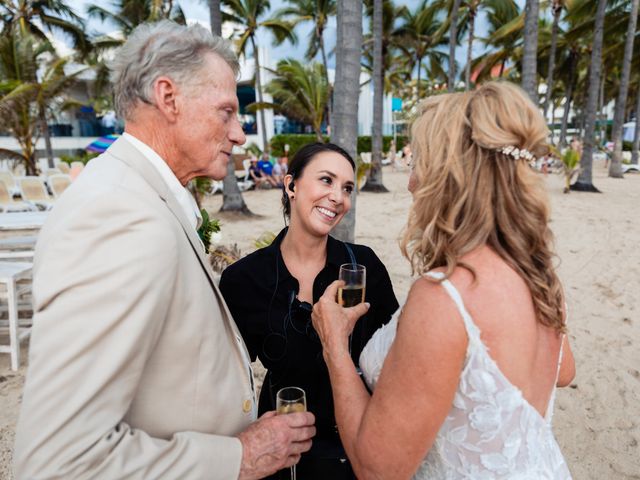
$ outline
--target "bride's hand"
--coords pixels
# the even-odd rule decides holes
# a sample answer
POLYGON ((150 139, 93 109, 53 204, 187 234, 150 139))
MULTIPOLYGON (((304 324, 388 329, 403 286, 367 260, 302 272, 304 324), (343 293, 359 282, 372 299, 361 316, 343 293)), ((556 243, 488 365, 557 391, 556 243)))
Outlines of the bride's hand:
POLYGON ((351 333, 358 318, 367 313, 369 307, 369 303, 361 303, 353 307, 347 308, 343 308, 336 303, 337 294, 338 288, 344 284, 344 281, 337 280, 329 285, 320 299, 314 306, 311 315, 314 327, 319 336, 323 346, 323 354, 325 357, 333 352, 338 353, 348 352, 348 337, 351 333))

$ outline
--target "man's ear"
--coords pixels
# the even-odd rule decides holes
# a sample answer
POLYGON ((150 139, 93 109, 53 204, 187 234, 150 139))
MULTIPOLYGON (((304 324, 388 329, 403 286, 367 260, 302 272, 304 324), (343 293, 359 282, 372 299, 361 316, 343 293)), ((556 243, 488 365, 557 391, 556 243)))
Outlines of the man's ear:
POLYGON ((153 92, 155 104, 158 109, 169 121, 173 121, 177 116, 179 111, 178 94, 178 88, 175 82, 170 78, 166 76, 160 76, 155 80, 153 92))

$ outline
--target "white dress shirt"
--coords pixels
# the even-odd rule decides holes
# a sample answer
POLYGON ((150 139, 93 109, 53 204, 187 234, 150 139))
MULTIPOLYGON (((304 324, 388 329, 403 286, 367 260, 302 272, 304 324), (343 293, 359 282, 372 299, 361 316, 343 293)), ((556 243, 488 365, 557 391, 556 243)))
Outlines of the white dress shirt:
POLYGON ((140 151, 143 155, 154 167, 163 179, 183 210, 188 220, 195 229, 199 228, 202 218, 196 202, 190 191, 181 184, 173 172, 164 160, 149 146, 129 133, 124 132, 122 136, 128 140, 134 147, 140 151))

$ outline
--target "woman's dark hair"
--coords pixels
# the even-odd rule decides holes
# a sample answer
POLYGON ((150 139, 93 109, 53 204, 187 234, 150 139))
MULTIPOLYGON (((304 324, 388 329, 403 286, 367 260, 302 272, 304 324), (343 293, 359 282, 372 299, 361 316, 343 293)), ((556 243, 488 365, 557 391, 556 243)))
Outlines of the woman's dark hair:
POLYGON ((286 190, 293 190, 296 181, 302 174, 307 165, 319 154, 325 152, 334 152, 343 156, 350 164, 355 172, 355 163, 351 156, 342 148, 335 144, 331 143, 314 142, 306 145, 297 151, 290 163, 288 169, 287 173, 293 177, 288 184, 283 184, 283 194, 282 198, 283 210, 285 217, 289 217, 291 209, 289 197, 286 190))

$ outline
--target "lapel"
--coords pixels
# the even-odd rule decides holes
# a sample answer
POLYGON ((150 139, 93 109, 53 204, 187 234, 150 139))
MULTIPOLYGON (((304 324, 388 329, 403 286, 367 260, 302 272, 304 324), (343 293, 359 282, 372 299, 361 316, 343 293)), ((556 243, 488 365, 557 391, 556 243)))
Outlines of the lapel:
POLYGON ((204 253, 203 245, 196 231, 185 216, 183 209, 169 189, 166 183, 159 173, 153 166, 126 138, 120 137, 109 148, 107 152, 133 169, 155 190, 179 222, 189 241, 193 250, 206 274, 223 313, 224 321, 235 337, 241 340, 242 338, 224 300, 217 286, 211 266, 204 253))

